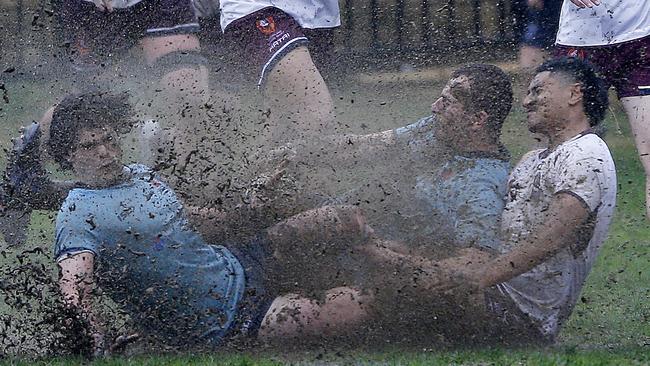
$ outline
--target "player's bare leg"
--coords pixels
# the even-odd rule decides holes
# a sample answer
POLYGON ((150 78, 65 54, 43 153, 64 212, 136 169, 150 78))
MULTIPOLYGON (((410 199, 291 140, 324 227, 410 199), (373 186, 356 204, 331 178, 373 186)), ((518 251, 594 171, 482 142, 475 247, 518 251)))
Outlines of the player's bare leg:
POLYGON ((320 302, 293 294, 282 296, 275 299, 265 317, 259 332, 259 337, 267 342, 284 344, 288 340, 293 343, 313 340, 321 344, 323 339, 343 339, 347 336, 355 336, 364 323, 370 319, 370 310, 368 304, 372 301, 372 297, 356 289, 348 287, 338 287, 328 290, 324 301, 320 302))
POLYGON ((519 52, 519 65, 523 72, 532 73, 535 68, 545 61, 549 57, 548 53, 540 48, 527 45, 521 45, 519 52))
MULTIPOLYGON (((155 81, 154 89, 158 95, 150 96, 160 103, 154 103, 157 109, 165 109, 158 111, 161 117, 169 117, 167 121, 163 121, 163 126, 157 126, 168 131, 170 142, 184 130, 184 122, 189 123, 188 118, 177 118, 188 108, 197 108, 205 103, 208 97, 208 72, 205 66, 195 65, 185 65, 179 64, 179 67, 164 73, 160 79, 155 81)), ((200 45, 198 37, 193 34, 179 34, 174 35, 146 37, 140 40, 139 44, 142 50, 147 65, 156 67, 155 63, 164 57, 177 52, 181 53, 200 52, 200 45)), ((154 136, 156 131, 142 131, 150 139, 144 139, 143 143, 148 144, 162 137, 154 136)), ((153 130, 156 126, 151 125, 147 128, 153 130)), ((143 145, 143 149, 148 148, 143 145)), ((182 139, 186 138, 184 134, 182 139)))
POLYGON ((349 282, 351 274, 356 268, 341 270, 341 256, 353 255, 357 246, 362 245, 373 236, 372 229, 366 224, 364 216, 356 206, 325 206, 295 215, 267 229, 266 234, 269 240, 271 253, 282 269, 273 274, 278 278, 273 283, 278 286, 278 293, 298 292, 312 296, 321 296, 323 291, 349 282))
POLYGON ((304 139, 309 140, 320 135, 327 135, 335 133, 332 98, 323 78, 315 65, 306 46, 300 46, 291 51, 276 64, 268 75, 264 90, 267 103, 270 109, 273 128, 270 138, 273 143, 280 143, 297 139, 304 139))
POLYGON ((648 123, 650 123, 650 96, 637 96, 622 98, 621 101, 628 117, 640 159, 644 168, 646 178, 645 199, 646 215, 650 220, 650 129, 648 123))

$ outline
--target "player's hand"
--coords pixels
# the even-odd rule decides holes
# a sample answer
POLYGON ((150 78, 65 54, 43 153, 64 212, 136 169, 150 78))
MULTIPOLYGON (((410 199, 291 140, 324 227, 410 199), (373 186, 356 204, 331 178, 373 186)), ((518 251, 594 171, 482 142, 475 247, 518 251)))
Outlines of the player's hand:
POLYGON ((294 161, 297 154, 295 149, 292 146, 288 145, 269 151, 265 160, 265 165, 260 171, 269 172, 259 176, 251 182, 250 186, 246 194, 249 200, 248 204, 252 207, 259 207, 264 205, 267 201, 271 200, 275 190, 281 190, 283 179, 287 171, 288 166, 294 161))
POLYGON ((141 338, 138 333, 134 333, 127 335, 122 335, 118 336, 114 339, 110 345, 106 345, 104 334, 98 332, 92 334, 94 348, 93 351, 93 358, 97 358, 106 357, 113 355, 118 354, 124 351, 125 347, 129 344, 134 342, 141 338))
POLYGON ((115 338, 112 344, 109 348, 109 352, 111 355, 123 352, 125 348, 128 344, 132 343, 140 339, 140 333, 133 333, 128 335, 121 335, 115 338))
POLYGON ((481 288, 480 285, 480 279, 470 272, 460 271, 453 272, 448 272, 440 282, 430 290, 445 293, 462 293, 468 295, 478 293, 481 288))
POLYGON ((539 10, 543 10, 544 6, 544 0, 527 0, 527 3, 528 7, 539 10))
POLYGON ((600 5, 600 0, 570 0, 572 3, 580 8, 593 8, 591 7, 596 6, 600 5))

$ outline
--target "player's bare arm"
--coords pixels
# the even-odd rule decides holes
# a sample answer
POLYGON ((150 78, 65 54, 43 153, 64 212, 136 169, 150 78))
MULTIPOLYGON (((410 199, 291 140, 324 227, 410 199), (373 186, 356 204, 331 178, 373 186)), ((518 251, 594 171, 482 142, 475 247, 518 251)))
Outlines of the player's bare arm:
POLYGON ((104 331, 98 321, 93 308, 93 291, 95 286, 94 265, 94 254, 87 252, 81 252, 70 256, 59 261, 60 272, 59 287, 66 303, 70 306, 76 308, 81 316, 87 321, 91 329, 93 340, 93 353, 96 355, 102 355, 105 347, 104 340, 104 331))
POLYGON ((530 241, 523 243, 508 253, 498 256, 477 269, 467 271, 467 277, 470 282, 476 284, 480 290, 508 280, 528 271, 548 259, 562 249, 579 241, 579 230, 587 221, 590 214, 584 203, 573 195, 566 193, 558 193, 555 197, 546 213, 546 219, 530 236, 530 241))

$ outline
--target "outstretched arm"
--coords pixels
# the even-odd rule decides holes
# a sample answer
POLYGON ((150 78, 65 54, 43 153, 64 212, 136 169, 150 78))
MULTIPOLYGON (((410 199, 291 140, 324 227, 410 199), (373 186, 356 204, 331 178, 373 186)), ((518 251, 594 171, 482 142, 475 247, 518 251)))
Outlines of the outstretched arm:
POLYGON ((79 314, 87 321, 91 328, 94 346, 93 355, 102 355, 104 348, 104 332, 95 315, 93 307, 93 291, 95 286, 94 269, 94 254, 87 252, 81 252, 72 255, 58 262, 60 269, 59 287, 66 303, 70 306, 78 310, 79 314))
POLYGON ((544 221, 531 234, 528 241, 520 244, 511 251, 496 257, 477 270, 469 272, 469 279, 477 284, 479 288, 485 288, 506 281, 530 270, 567 247, 585 239, 580 236, 580 231, 588 221, 590 213, 584 202, 572 194, 564 193, 557 193, 553 199, 549 208, 546 212, 544 221))
POLYGON ((376 263, 393 268, 393 276, 384 278, 390 282, 390 286, 399 288, 409 286, 423 295, 427 295, 458 288, 466 288, 470 290, 480 290, 511 279, 532 269, 568 246, 587 239, 580 236, 590 216, 589 210, 579 198, 567 193, 559 193, 554 198, 545 215, 545 219, 530 236, 528 241, 521 243, 510 252, 495 256, 490 252, 473 248, 464 249, 456 256, 436 262, 420 256, 407 254, 402 250, 397 250, 386 242, 364 246, 364 250, 376 263))

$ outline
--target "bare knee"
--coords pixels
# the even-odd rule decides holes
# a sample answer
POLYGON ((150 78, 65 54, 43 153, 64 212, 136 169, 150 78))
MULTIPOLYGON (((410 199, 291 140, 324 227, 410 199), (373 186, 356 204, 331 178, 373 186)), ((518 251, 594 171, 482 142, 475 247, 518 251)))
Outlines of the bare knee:
POLYGON ((289 338, 332 338, 341 337, 353 333, 363 325, 369 318, 369 304, 373 299, 368 295, 362 294, 359 290, 347 287, 338 287, 328 291, 324 302, 320 303, 316 300, 299 297, 298 295, 287 295, 276 299, 265 317, 259 334, 261 338, 267 341, 280 341, 289 338))

